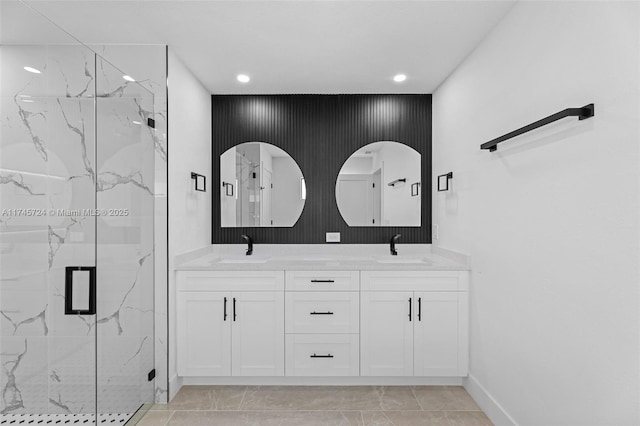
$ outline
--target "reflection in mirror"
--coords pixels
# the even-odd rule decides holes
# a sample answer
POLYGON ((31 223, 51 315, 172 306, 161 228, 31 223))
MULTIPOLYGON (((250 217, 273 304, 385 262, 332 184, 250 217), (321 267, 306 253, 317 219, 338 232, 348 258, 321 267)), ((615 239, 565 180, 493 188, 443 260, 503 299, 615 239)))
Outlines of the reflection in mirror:
POLYGON ((421 184, 421 155, 411 147, 398 142, 384 141, 368 144, 352 154, 343 165, 338 176, 335 189, 337 205, 344 220, 350 226, 421 226, 421 190, 417 190, 421 184))
POLYGON ((292 227, 297 221, 304 207, 306 196, 306 189, 303 175, 295 160, 283 150, 273 145, 262 142, 247 142, 231 148, 220 156, 220 172, 221 188, 220 193, 221 227, 292 227))

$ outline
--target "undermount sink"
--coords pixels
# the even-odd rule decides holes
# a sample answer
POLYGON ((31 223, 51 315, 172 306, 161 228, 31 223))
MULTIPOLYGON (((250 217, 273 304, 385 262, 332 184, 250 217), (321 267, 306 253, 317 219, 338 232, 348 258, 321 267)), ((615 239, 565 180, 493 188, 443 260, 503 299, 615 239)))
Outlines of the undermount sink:
POLYGON ((386 258, 384 259, 377 259, 378 264, 379 263, 398 264, 427 264, 431 263, 431 261, 427 259, 395 258, 386 258))
POLYGON ((289 256, 273 259, 275 260, 287 262, 355 262, 372 261, 373 259, 369 257, 361 256, 320 256, 314 256, 316 257, 308 256, 289 256))
POLYGON ((265 263, 269 260, 265 259, 223 259, 218 262, 218 263, 229 264, 258 264, 265 263))

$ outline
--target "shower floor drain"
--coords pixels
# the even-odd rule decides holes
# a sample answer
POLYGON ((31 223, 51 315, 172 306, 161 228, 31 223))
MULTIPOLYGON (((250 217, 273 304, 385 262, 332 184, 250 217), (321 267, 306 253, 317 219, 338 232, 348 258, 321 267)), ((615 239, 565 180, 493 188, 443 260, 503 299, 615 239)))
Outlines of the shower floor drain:
POLYGON ((0 414, 0 425, 88 425, 92 424, 105 425, 123 425, 131 418, 132 414, 127 413, 121 414, 98 414, 98 418, 96 423, 95 415, 91 414, 0 414))

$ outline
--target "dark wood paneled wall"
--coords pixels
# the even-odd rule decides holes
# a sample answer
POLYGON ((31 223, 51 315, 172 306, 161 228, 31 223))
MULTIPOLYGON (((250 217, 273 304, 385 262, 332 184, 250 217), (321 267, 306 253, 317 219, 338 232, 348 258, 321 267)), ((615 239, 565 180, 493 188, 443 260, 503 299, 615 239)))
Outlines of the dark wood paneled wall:
POLYGON ((255 243, 292 243, 305 244, 325 242, 325 232, 341 232, 341 243, 386 243, 395 232, 403 235, 399 243, 431 243, 431 177, 432 166, 431 135, 432 95, 346 95, 212 95, 212 189, 213 209, 212 243, 242 243, 240 235, 245 233, 253 237, 255 243), (307 185, 307 197, 303 213, 293 228, 220 228, 220 186, 219 155, 237 144, 254 141, 265 142, 278 146, 291 155, 301 168, 307 185), (353 152, 365 145, 379 141, 392 141, 401 142, 417 150, 422 158, 421 227, 349 227, 342 218, 335 199, 335 183, 342 165, 353 152))

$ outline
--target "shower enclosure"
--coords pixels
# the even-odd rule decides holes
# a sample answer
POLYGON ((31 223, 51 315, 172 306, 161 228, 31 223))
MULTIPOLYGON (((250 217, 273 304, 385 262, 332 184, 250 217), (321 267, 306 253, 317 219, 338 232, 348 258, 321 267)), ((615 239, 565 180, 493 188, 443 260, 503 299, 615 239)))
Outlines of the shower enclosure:
POLYGON ((143 405, 154 401, 154 266, 157 254, 154 249, 154 148, 155 142, 154 95, 92 50, 73 39, 22 2, 2 2, 2 34, 0 50, 0 421, 15 424, 53 420, 82 424, 102 423, 123 424, 143 405), (48 44, 33 44, 17 37, 12 25, 42 25, 32 30, 48 36, 48 44))

